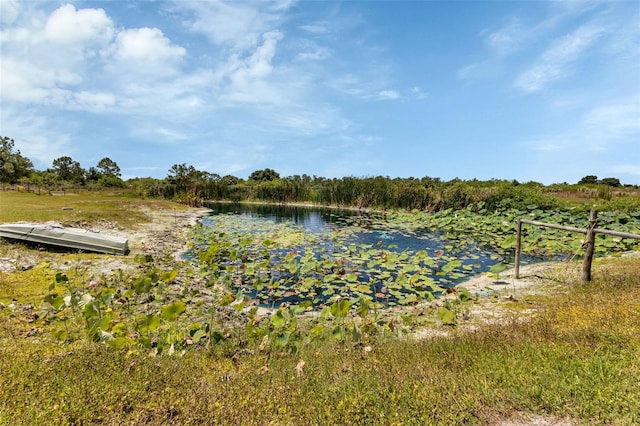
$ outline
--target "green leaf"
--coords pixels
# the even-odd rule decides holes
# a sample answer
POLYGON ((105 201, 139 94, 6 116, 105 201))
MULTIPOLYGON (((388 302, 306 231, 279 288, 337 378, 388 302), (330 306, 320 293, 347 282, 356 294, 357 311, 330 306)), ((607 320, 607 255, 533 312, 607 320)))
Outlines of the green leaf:
POLYGON ((325 325, 321 324, 318 324, 312 328, 310 333, 312 338, 318 337, 318 336, 322 335, 325 329, 325 325))
POLYGON ((161 317, 168 321, 172 321, 176 319, 181 314, 186 310, 186 304, 181 301, 177 301, 169 305, 163 307, 161 311, 161 317))
POLYGON ((281 333, 277 335, 276 336, 274 341, 276 346, 280 348, 284 348, 289 342, 290 333, 281 333))
POLYGON ((507 269, 507 265, 500 263, 492 265, 489 271, 490 272, 493 274, 498 274, 502 272, 507 269))
POLYGON ((463 302, 474 299, 471 293, 468 289, 467 289, 463 287, 459 287, 458 292, 458 299, 463 302))
POLYGON ((271 324, 275 327, 277 328, 284 327, 286 324, 288 320, 288 313, 287 313, 282 309, 278 309, 275 313, 271 315, 270 320, 271 324))
POLYGON ((348 313, 351 307, 351 302, 347 299, 340 299, 332 305, 330 309, 333 316, 337 318, 344 318, 348 313))
POLYGON ((159 280, 168 283, 172 282, 177 276, 179 271, 175 270, 171 270, 173 271, 163 272, 165 273, 161 274, 159 280))
POLYGON ((56 309, 58 309, 64 305, 65 304, 64 299, 63 297, 55 293, 53 293, 48 295, 44 298, 45 302, 50 304, 50 305, 56 309))
POLYGON ((126 345, 127 341, 125 337, 117 337, 107 341, 107 344, 112 347, 116 349, 123 349, 126 345))
POLYGON ((360 284, 356 286, 355 291, 357 291, 359 293, 369 293, 372 291, 370 285, 360 284))
POLYGON ((354 273, 348 273, 350 274, 346 274, 345 279, 350 282, 357 282, 358 278, 356 274, 354 273))
POLYGON ((151 288, 153 284, 151 277, 146 276, 140 278, 132 283, 132 285, 137 294, 141 294, 148 293, 151 288))
POLYGON ((437 312, 437 315, 440 320, 446 325, 454 325, 456 322, 455 313, 451 310, 445 307, 440 307, 437 312))
POLYGON ((211 340, 216 344, 221 342, 225 340, 225 338, 223 334, 221 332, 217 331, 213 331, 211 334, 211 340))
POLYGON ((333 328, 332 333, 333 337, 337 339, 338 340, 342 340, 344 337, 346 333, 346 331, 344 327, 340 325, 337 325, 337 326, 333 328))
POLYGON ((442 267, 442 271, 446 273, 448 273, 461 266, 462 266, 462 262, 458 260, 454 260, 449 262, 442 267))
POLYGON ((204 333, 202 329, 199 329, 191 336, 194 343, 198 343, 201 339, 203 337, 204 333))
POLYGON ((314 262, 309 261, 303 264, 302 265, 300 271, 301 274, 304 275, 308 274, 310 272, 315 269, 315 265, 314 262))
POLYGON ((148 314, 142 318, 142 320, 138 322, 137 327, 140 332, 145 333, 150 332, 155 330, 159 327, 160 323, 160 318, 156 315, 152 314, 148 314))
POLYGON ((360 302, 360 304, 357 310, 357 314, 361 317, 363 318, 367 316, 369 312, 369 303, 364 300, 361 297, 360 302))

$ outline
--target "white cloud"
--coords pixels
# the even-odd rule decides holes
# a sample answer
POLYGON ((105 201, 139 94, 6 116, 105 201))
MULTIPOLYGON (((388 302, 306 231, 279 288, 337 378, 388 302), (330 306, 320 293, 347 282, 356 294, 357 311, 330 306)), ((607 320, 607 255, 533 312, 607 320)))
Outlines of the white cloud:
POLYGON ((266 1, 258 3, 249 3, 219 0, 206 1, 208 2, 193 1, 176 2, 175 7, 188 15, 185 23, 190 30, 204 34, 213 44, 228 46, 236 50, 243 50, 256 45, 261 35, 273 29, 276 23, 280 21, 284 12, 292 6, 293 2, 287 1, 266 1))
POLYGON ((326 59, 331 56, 330 50, 326 47, 318 44, 310 40, 301 40, 296 43, 296 49, 300 51, 295 58, 298 61, 318 61, 326 59))
POLYGON ((169 129, 165 127, 159 127, 152 130, 166 140, 176 141, 180 140, 181 141, 188 140, 189 136, 185 133, 174 129, 169 129))
POLYGON ((384 84, 384 80, 380 78, 376 80, 375 78, 367 79, 349 73, 342 76, 334 78, 328 81, 327 85, 336 90, 347 95, 356 97, 365 100, 395 100, 401 98, 400 92, 394 90, 381 88, 384 84))
POLYGON ((284 35, 278 31, 272 31, 263 34, 263 43, 255 49, 251 56, 243 60, 236 56, 232 58, 230 65, 229 79, 231 83, 222 97, 226 100, 244 103, 279 103, 283 101, 286 95, 278 88, 278 84, 270 79, 273 68, 272 62, 276 53, 277 45, 284 35))
POLYGON ((16 19, 20 11, 21 5, 17 0, 0 0, 0 24, 12 24, 16 19))
MULTIPOLYGON (((178 161, 201 161, 204 155, 215 159, 211 167, 219 171, 235 172, 264 161, 282 147, 306 153, 305 142, 319 136, 338 141, 358 133, 357 129, 332 102, 323 81, 336 73, 330 71, 332 50, 313 36, 324 33, 322 20, 301 34, 294 23, 290 34, 280 25, 292 1, 253 2, 172 2, 168 7, 180 13, 192 30, 206 35, 213 44, 203 43, 198 34, 174 34, 175 26, 163 27, 163 19, 141 28, 131 28, 116 20, 111 4, 104 3, 104 9, 87 9, 67 4, 52 11, 41 3, 19 3, 23 8, 12 27, 1 29, 2 51, 0 97, 14 108, 15 115, 24 119, 5 126, 12 119, 2 112, 3 131, 19 140, 24 154, 48 167, 53 159, 62 155, 77 155, 81 140, 91 140, 96 146, 109 144, 115 155, 128 149, 130 140, 156 145, 158 159, 172 150, 187 157, 178 161), (194 153, 180 152, 182 144, 194 153), (78 120, 67 120, 70 110, 78 120), (267 149, 273 143, 277 148, 267 149)), ((354 70, 352 93, 361 100, 394 100, 402 96, 384 80, 385 65, 373 66, 370 56, 364 55, 359 65, 365 72, 354 70)), ((412 91, 414 97, 424 96, 420 90, 412 91)), ((128 166, 147 165, 141 161, 128 166)), ((166 11, 167 3, 159 5, 166 11)))
POLYGON ((186 54, 186 50, 180 46, 173 45, 169 39, 165 37, 161 30, 154 28, 148 28, 129 29, 119 32, 116 39, 116 46, 115 57, 121 61, 141 62, 150 65, 156 64, 167 61, 172 62, 179 60, 186 54))
POLYGON ((393 90, 383 90, 378 93, 378 99, 383 100, 392 100, 399 99, 400 95, 397 91, 393 90))
POLYGON ((108 93, 88 91, 78 91, 80 92, 73 93, 71 105, 76 109, 95 112, 103 112, 113 108, 116 104, 116 97, 114 94, 108 93))
POLYGON ((458 70, 457 75, 458 78, 464 80, 473 77, 476 73, 480 66, 480 64, 476 63, 471 63, 473 64, 466 65, 458 70))
POLYGON ((103 9, 83 9, 77 10, 72 4, 67 4, 54 11, 49 18, 44 28, 44 32, 48 40, 53 42, 68 45, 80 45, 91 43, 104 44, 112 39, 114 30, 112 21, 107 16, 103 9))
POLYGON ((499 55, 507 55, 519 49, 526 38, 529 36, 528 31, 517 19, 512 19, 506 26, 498 30, 491 32, 484 40, 489 47, 499 55))
POLYGON ((340 133, 345 131, 353 125, 349 121, 342 118, 339 109, 328 107, 311 109, 299 106, 290 108, 284 113, 270 118, 277 129, 286 133, 293 132, 302 136, 314 136, 340 133))
POLYGON ((72 131, 66 123, 47 118, 38 112, 30 109, 22 109, 4 105, 0 110, 0 120, 4 134, 14 139, 16 143, 16 149, 20 150, 22 154, 33 161, 36 168, 41 170, 51 166, 53 159, 66 155, 73 155, 72 131))
POLYGON ((515 87, 523 92, 530 93, 538 92, 554 81, 565 77, 572 72, 569 68, 572 63, 579 59, 583 52, 593 45, 603 33, 604 29, 587 24, 579 28, 575 31, 557 40, 541 55, 533 66, 519 75, 514 83, 515 87))
POLYGON ((189 115, 197 115, 203 103, 199 97, 212 82, 212 74, 193 70, 189 75, 179 74, 178 70, 187 52, 184 48, 175 44, 157 28, 123 28, 118 32, 109 16, 101 9, 76 9, 73 5, 67 4, 56 9, 48 15, 37 9, 24 9, 13 27, 3 29, 0 35, 2 42, 2 60, 0 64, 0 98, 3 102, 12 102, 51 120, 61 110, 84 111, 94 113, 123 113, 132 118, 139 114, 180 120, 189 115))
POLYGON ((303 25, 299 26, 299 28, 306 32, 316 35, 329 33, 330 31, 328 24, 329 23, 323 22, 315 22, 315 23, 303 25))
POLYGON ((27 60, 23 60, 6 57, 0 63, 0 73, 2 77, 0 80, 0 99, 14 101, 29 103, 38 103, 45 102, 53 96, 53 90, 62 86, 72 86, 81 82, 83 77, 67 69, 43 68, 36 66, 27 60))

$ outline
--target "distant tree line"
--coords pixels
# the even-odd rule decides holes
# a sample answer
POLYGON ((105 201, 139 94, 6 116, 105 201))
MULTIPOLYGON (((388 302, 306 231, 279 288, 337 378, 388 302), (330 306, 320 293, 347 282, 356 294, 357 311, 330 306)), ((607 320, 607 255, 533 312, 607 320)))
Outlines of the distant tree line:
POLYGON ((303 203, 364 208, 397 208, 433 211, 464 208, 470 205, 482 205, 484 209, 491 210, 501 207, 510 207, 524 209, 529 205, 534 204, 541 208, 555 208, 560 206, 561 200, 555 195, 559 192, 574 192, 581 196, 610 200, 612 196, 610 188, 619 184, 618 179, 610 178, 599 181, 594 189, 582 185, 557 184, 546 187, 540 183, 534 182, 521 183, 514 180, 491 180, 487 181, 454 179, 446 182, 434 177, 411 178, 392 178, 383 176, 327 178, 303 174, 283 177, 271 169, 258 170, 252 173, 247 180, 232 176, 223 176, 197 171, 194 167, 184 164, 173 166, 162 185, 149 185, 147 194, 176 200, 192 205, 201 205, 207 201, 249 201, 279 203, 303 203))
POLYGON ((598 177, 594 175, 589 175, 582 178, 578 183, 579 184, 605 185, 612 187, 619 187, 623 186, 618 178, 609 177, 609 178, 598 179, 598 177))
POLYGON ((436 211, 449 208, 458 209, 472 205, 482 205, 484 209, 494 209, 501 206, 523 208, 533 203, 542 208, 552 208, 558 206, 559 200, 554 194, 560 192, 568 192, 610 200, 614 189, 623 186, 617 178, 599 179, 595 176, 584 176, 577 185, 561 184, 546 186, 536 182, 521 183, 517 181, 498 180, 480 181, 454 179, 446 182, 434 177, 410 178, 391 178, 387 176, 327 178, 304 174, 282 177, 274 170, 269 168, 253 171, 246 180, 232 175, 221 175, 199 170, 185 163, 172 165, 164 179, 146 178, 136 178, 122 181, 120 168, 116 162, 107 157, 102 159, 94 166, 85 169, 68 155, 54 159, 51 167, 44 171, 35 171, 31 161, 16 150, 14 140, 3 136, 0 140, 0 181, 3 186, 17 184, 51 189, 70 186, 92 188, 128 188, 143 196, 171 199, 191 205, 201 205, 207 201, 257 201, 277 203, 306 203, 364 208, 397 208, 436 211))
POLYGON ((0 181, 3 186, 7 184, 20 184, 26 186, 32 186, 50 188, 71 186, 123 187, 125 185, 121 178, 121 171, 116 162, 107 157, 103 158, 93 167, 86 169, 82 168, 79 162, 75 161, 70 156, 63 156, 53 160, 52 167, 44 171, 35 170, 32 161, 21 155, 20 151, 15 149, 15 143, 13 139, 6 137, 0 137, 0 181))

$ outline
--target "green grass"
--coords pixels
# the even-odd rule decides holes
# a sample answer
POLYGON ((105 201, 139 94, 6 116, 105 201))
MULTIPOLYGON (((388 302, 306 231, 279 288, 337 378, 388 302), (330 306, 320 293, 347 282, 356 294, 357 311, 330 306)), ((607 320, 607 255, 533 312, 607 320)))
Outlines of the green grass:
POLYGON ((150 220, 140 207, 160 209, 186 209, 184 205, 162 200, 147 200, 136 198, 125 192, 115 193, 79 190, 72 192, 49 194, 44 192, 40 195, 30 193, 11 191, 4 192, 0 191, 0 223, 20 221, 32 221, 37 222, 56 221, 66 225, 83 224, 95 224, 106 221, 122 227, 128 227, 150 220))
POLYGON ((602 261, 596 265, 594 282, 586 286, 574 285, 567 294, 547 299, 546 309, 527 323, 487 326, 474 333, 421 341, 389 339, 375 343, 371 352, 365 352, 361 346, 324 341, 307 346, 298 355, 233 352, 223 347, 187 352, 184 357, 149 357, 127 354, 81 340, 67 345, 53 344, 45 332, 29 337, 5 333, 0 342, 0 424, 130 423, 141 424, 484 424, 517 412, 566 417, 587 424, 637 424, 640 420, 640 393, 637 389, 640 375, 640 258, 602 261), (300 376, 295 368, 302 358, 306 363, 300 376))

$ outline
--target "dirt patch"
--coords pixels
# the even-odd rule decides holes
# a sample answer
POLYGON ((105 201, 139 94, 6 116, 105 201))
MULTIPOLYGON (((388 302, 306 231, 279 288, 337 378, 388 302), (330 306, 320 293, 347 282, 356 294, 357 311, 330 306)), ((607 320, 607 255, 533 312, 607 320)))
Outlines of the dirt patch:
POLYGON ((132 260, 139 254, 150 255, 157 259, 167 258, 178 259, 188 245, 187 234, 189 229, 202 217, 209 213, 209 209, 195 208, 180 211, 143 208, 140 210, 148 217, 148 221, 140 223, 131 229, 121 228, 116 222, 102 221, 91 223, 85 223, 63 224, 95 232, 127 238, 129 244, 130 252, 127 256, 97 255, 89 259, 82 260, 80 265, 70 262, 64 254, 64 250, 58 250, 54 248, 25 249, 23 245, 7 243, 0 257, 0 272, 11 272, 28 270, 43 262, 49 262, 53 268, 64 270, 79 266, 85 269, 90 274, 103 274, 120 269, 125 270, 134 268, 136 263, 132 260))
POLYGON ((459 285, 443 298, 437 300, 431 303, 431 307, 436 309, 445 304, 447 300, 453 303, 459 296, 462 289, 467 289, 472 297, 472 301, 452 305, 456 313, 457 321, 455 328, 438 326, 432 327, 424 327, 415 331, 413 337, 419 339, 450 336, 454 333, 474 331, 486 324, 504 324, 527 321, 541 309, 540 300, 552 295, 570 290, 569 278, 578 273, 579 265, 575 263, 559 262, 546 262, 525 266, 520 268, 519 278, 515 279, 515 269, 510 269, 501 273, 498 279, 485 274, 480 274, 459 285))
POLYGON ((520 412, 516 412, 507 418, 498 418, 489 422, 490 425, 495 426, 573 426, 579 424, 571 419, 567 419, 554 416, 544 416, 520 412))
POLYGON ((129 242, 130 253, 126 257, 113 256, 103 259, 100 272, 119 269, 127 269, 133 264, 132 259, 139 254, 151 256, 160 263, 164 263, 181 260, 180 256, 188 249, 188 231, 201 218, 209 214, 210 210, 202 208, 193 208, 182 211, 157 210, 144 208, 143 212, 149 217, 149 221, 138 225, 132 230, 101 230, 99 231, 128 238, 129 242))

